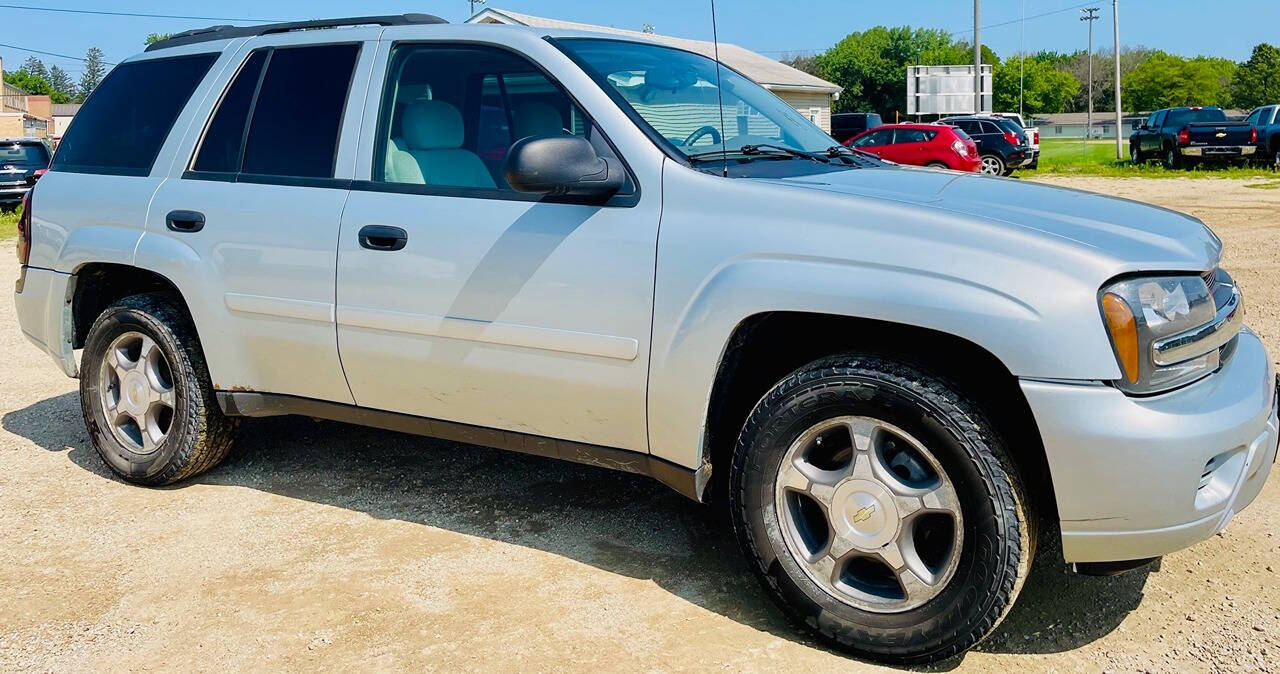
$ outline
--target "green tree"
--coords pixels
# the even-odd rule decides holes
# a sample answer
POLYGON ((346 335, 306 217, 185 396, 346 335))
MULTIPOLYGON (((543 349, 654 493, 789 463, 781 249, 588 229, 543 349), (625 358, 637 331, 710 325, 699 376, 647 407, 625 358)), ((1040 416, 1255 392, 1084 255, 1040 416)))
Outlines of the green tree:
MULTIPOLYGON (((890 119, 897 113, 906 113, 906 66, 918 63, 927 65, 962 64, 972 61, 972 48, 954 40, 946 31, 939 29, 912 28, 907 26, 892 28, 878 26, 859 33, 852 33, 816 59, 816 65, 822 77, 844 88, 841 96, 835 103, 835 112, 858 111, 875 111, 890 119)), ((998 63, 995 53, 983 48, 984 63, 998 63)))
POLYGON ((1169 107, 1196 105, 1228 107, 1231 102, 1230 84, 1237 68, 1236 64, 1226 59, 1205 57, 1187 58, 1156 51, 1130 73, 1124 82, 1123 93, 1129 108, 1135 111, 1146 111, 1169 107))
POLYGON ((79 85, 77 96, 79 102, 83 102, 101 81, 105 74, 104 54, 98 47, 91 47, 86 53, 84 61, 84 70, 79 85))
POLYGON ((14 71, 5 71, 4 76, 4 81, 23 90, 30 95, 49 95, 53 103, 65 103, 68 99, 62 92, 56 91, 48 80, 28 72, 25 68, 14 71))
POLYGON ((48 81, 54 91, 59 93, 64 100, 55 102, 66 102, 76 97, 76 87, 70 76, 58 65, 54 65, 49 70, 49 76, 48 81))
POLYGON ((1023 110, 1028 114, 1050 114, 1064 112, 1083 86, 1071 73, 1056 67, 1054 61, 1037 55, 1025 57, 1025 83, 1023 77, 1020 57, 1012 57, 994 69, 994 104, 997 111, 1019 111, 1020 84, 1023 92, 1023 110))
POLYGON ((168 33, 151 33, 145 37, 145 46, 148 47, 158 42, 169 39, 172 35, 168 33))
POLYGON ((34 56, 29 56, 21 67, 21 69, 38 78, 48 80, 48 72, 45 65, 41 60, 34 56))
POLYGON ((1240 65, 1235 74, 1231 87, 1233 102, 1235 106, 1247 109, 1280 101, 1280 50, 1268 43, 1262 43, 1255 46, 1249 60, 1240 65))

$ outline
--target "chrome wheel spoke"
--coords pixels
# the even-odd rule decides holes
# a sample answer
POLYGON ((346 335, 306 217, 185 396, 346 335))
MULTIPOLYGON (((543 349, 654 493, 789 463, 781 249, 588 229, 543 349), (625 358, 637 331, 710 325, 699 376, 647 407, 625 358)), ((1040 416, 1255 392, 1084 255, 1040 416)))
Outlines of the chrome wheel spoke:
POLYGON ((915 438, 890 423, 867 417, 850 416, 824 420, 798 436, 782 459, 775 481, 776 509, 785 543, 805 574, 832 596, 859 609, 888 613, 910 610, 931 601, 948 584, 958 564, 963 532, 961 509, 956 490, 938 460, 915 438), (901 592, 885 592, 885 584, 895 581, 901 592))
POLYGON ((121 334, 112 341, 101 358, 99 380, 100 398, 105 419, 116 441, 131 451, 144 454, 154 452, 166 438, 176 399, 176 393, 172 380, 172 372, 163 351, 154 339, 139 332, 133 331, 121 334))

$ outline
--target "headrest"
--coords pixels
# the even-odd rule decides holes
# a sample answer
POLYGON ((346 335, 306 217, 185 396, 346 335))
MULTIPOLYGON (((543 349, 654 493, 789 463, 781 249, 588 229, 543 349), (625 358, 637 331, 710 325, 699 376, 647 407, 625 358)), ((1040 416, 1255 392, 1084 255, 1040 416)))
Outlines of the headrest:
POLYGON ((539 101, 525 101, 514 107, 512 111, 512 118, 513 128, 512 139, 517 140, 530 136, 562 135, 564 131, 564 121, 559 111, 549 104, 539 101))
POLYGON ((457 149, 462 146, 464 138, 463 122, 459 111, 449 103, 437 100, 421 100, 409 104, 404 110, 402 122, 402 136, 409 150, 428 150, 457 149))

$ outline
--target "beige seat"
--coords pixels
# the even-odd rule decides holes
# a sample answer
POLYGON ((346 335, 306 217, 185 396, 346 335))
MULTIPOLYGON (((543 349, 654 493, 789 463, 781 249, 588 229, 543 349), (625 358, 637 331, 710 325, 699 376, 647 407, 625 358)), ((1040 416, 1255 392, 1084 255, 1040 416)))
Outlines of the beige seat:
POLYGON ((493 178, 477 155, 462 148, 464 133, 462 116, 452 104, 437 100, 423 100, 412 103, 405 108, 401 124, 402 138, 392 140, 388 147, 386 175, 389 182, 475 188, 496 188, 493 178))

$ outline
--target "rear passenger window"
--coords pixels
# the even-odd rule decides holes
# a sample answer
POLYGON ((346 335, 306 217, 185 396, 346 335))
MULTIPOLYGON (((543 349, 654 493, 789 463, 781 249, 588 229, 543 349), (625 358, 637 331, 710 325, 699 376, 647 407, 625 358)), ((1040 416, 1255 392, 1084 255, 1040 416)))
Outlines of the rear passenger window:
POLYGON ((359 48, 356 44, 277 48, 268 55, 266 70, 254 104, 241 172, 248 174, 297 177, 333 177, 341 123, 359 48))
POLYGON ((241 152, 244 140, 244 133, 254 95, 258 85, 268 50, 260 50, 254 52, 239 71, 220 103, 205 133, 192 169, 198 171, 235 173, 239 171, 241 152))
POLYGON ((142 60, 123 64, 114 69, 93 93, 77 115, 55 155, 51 169, 55 171, 131 176, 144 176, 149 174, 163 144, 182 110, 216 58, 216 54, 200 54, 175 58, 142 60))

